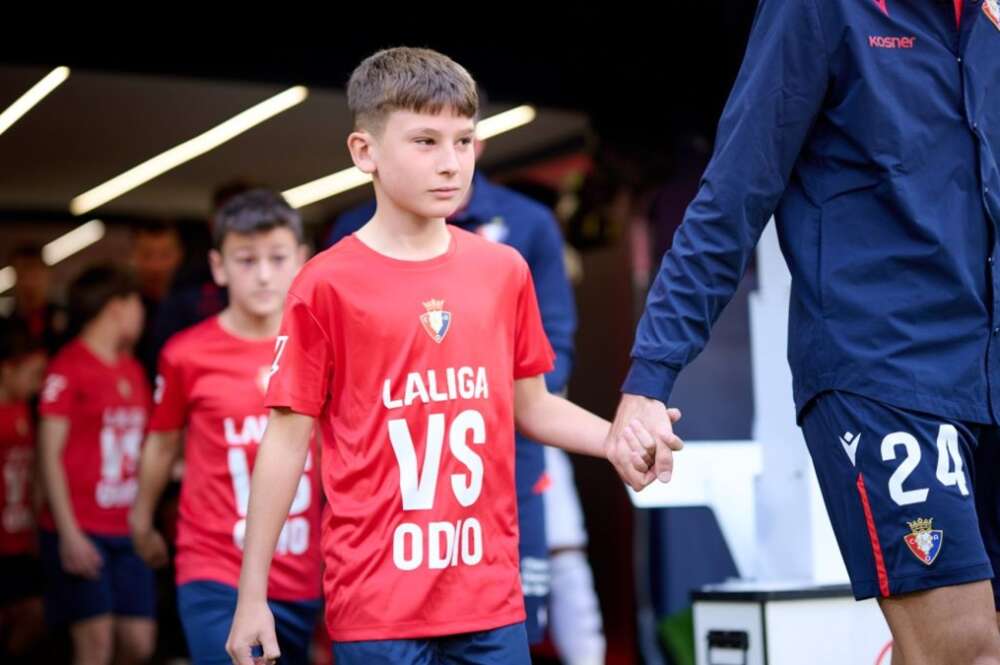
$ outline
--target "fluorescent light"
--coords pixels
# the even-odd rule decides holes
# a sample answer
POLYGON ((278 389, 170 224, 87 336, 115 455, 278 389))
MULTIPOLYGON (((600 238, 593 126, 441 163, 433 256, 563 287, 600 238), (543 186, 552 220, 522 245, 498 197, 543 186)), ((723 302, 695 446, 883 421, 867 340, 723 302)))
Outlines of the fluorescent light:
POLYGON ((9 107, 0 114, 0 134, 2 134, 18 120, 68 78, 70 71, 68 67, 57 67, 48 74, 26 92, 9 107))
POLYGON ((204 154, 272 117, 289 109, 305 100, 308 95, 308 88, 297 85, 246 110, 215 127, 142 163, 106 182, 74 198, 70 204, 70 211, 76 215, 82 215, 116 198, 182 164, 204 154))
MULTIPOLYGON (((372 176, 363 173, 355 167, 351 167, 285 191, 282 194, 293 208, 300 208, 371 182, 372 176)), ((479 121, 477 125, 477 138, 484 140, 512 130, 532 122, 538 114, 532 106, 524 105, 479 121)))
POLYGON ((523 105, 482 120, 477 125, 476 135, 481 140, 486 140, 530 123, 536 118, 537 112, 532 106, 523 105))
POLYGON ((300 208, 315 202, 341 193, 365 184, 372 181, 372 176, 362 172, 355 167, 349 168, 285 191, 282 194, 293 208, 300 208))
POLYGON ((95 219, 88 222, 59 237, 45 245, 42 249, 42 258, 47 265, 52 266, 102 239, 105 234, 105 225, 99 220, 95 219))
POLYGON ((12 288, 16 283, 16 272, 12 265, 0 269, 0 295, 12 288))

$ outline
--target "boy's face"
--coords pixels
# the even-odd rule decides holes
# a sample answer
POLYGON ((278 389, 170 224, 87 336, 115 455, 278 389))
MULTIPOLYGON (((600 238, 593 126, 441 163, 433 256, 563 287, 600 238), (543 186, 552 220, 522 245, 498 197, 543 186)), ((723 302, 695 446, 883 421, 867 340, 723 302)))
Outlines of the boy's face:
POLYGON ((5 390, 13 400, 27 400, 39 392, 43 379, 47 361, 46 355, 41 350, 20 357, 11 359, 0 363, 0 379, 5 390))
POLYGON ((293 232, 289 228, 278 227, 268 231, 246 234, 232 232, 225 234, 220 251, 213 250, 209 256, 215 282, 220 286, 227 287, 231 304, 254 316, 262 317, 281 312, 288 289, 305 259, 305 247, 299 244, 293 232))
POLYGON ((145 312, 140 295, 136 292, 131 294, 114 299, 108 305, 113 308, 114 316, 118 323, 120 334, 127 343, 134 343, 140 339, 145 321, 145 312))
POLYGON ((377 136, 364 131, 353 133, 349 143, 358 168, 376 177, 382 191, 399 208, 423 218, 441 218, 450 216, 461 206, 470 187, 475 165, 475 125, 472 118, 456 114, 449 108, 438 114, 400 110, 390 113, 381 132, 377 136), (356 141, 354 137, 361 137, 364 143, 356 141))

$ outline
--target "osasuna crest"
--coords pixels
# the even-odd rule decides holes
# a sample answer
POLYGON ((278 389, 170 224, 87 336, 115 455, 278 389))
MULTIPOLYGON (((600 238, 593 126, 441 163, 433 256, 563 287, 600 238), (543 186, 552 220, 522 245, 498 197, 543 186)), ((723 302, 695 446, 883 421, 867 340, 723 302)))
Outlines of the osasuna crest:
POLYGON ((450 327, 451 313, 443 310, 444 301, 433 299, 422 303, 427 311, 419 317, 424 329, 433 340, 439 344, 443 341, 450 327))
POLYGON ((998 30, 1000 30, 1000 0, 984 0, 982 7, 985 14, 998 30))
POLYGON ((933 518, 919 518, 907 523, 912 532, 904 537, 904 541, 912 553, 923 563, 929 566, 934 562, 940 552, 943 541, 943 531, 931 529, 933 518))
POLYGON ((117 389, 121 397, 125 399, 129 399, 132 394, 132 387, 128 380, 122 377, 118 379, 117 385, 117 389))

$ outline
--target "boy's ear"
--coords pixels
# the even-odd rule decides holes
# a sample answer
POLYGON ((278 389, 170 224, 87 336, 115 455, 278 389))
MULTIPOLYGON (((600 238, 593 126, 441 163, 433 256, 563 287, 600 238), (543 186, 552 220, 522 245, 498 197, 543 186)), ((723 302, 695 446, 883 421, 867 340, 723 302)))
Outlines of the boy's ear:
POLYGON ((355 166, 362 172, 368 174, 373 174, 376 169, 376 162, 374 152, 374 138, 370 133, 364 130, 360 130, 351 133, 348 137, 347 142, 347 146, 355 166))
POLYGON ((212 273, 213 279, 217 286, 222 287, 228 286, 228 282, 223 265, 223 259, 219 250, 211 249, 208 255, 210 267, 212 273))

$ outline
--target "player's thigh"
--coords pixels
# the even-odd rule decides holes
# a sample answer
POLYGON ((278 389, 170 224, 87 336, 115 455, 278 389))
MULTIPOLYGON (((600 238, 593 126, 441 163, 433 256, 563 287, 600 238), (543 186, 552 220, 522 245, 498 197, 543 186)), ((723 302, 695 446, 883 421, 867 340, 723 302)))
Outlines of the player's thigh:
POLYGON ((881 599, 879 602, 894 637, 894 664, 900 659, 906 665, 982 665, 1000 663, 1000 631, 997 627, 993 603, 993 596, 989 580, 943 587, 881 599))

